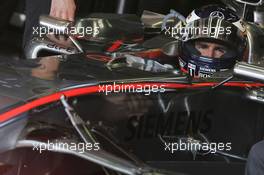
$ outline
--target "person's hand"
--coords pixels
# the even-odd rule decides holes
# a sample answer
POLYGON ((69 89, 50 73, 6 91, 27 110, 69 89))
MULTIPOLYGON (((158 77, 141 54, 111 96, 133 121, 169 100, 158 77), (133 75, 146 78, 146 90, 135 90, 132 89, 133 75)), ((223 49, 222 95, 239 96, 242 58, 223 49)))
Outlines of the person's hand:
POLYGON ((50 12, 50 16, 51 16, 63 19, 65 20, 74 21, 76 7, 75 0, 52 0, 51 5, 50 12))

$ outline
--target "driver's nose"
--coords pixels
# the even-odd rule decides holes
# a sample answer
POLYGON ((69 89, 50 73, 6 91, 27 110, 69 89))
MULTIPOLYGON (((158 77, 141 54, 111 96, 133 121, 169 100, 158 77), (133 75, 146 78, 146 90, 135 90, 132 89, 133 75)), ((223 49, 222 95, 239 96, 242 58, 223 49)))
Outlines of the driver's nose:
POLYGON ((210 48, 208 48, 205 50, 204 51, 202 54, 203 56, 213 58, 215 54, 214 49, 213 49, 209 47, 210 48))

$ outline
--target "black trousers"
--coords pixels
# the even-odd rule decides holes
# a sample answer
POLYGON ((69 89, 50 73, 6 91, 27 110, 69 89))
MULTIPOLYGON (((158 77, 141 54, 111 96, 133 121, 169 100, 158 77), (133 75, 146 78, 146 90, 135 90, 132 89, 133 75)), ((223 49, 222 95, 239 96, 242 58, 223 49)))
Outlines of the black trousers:
POLYGON ((246 175, 264 175, 264 141, 260 141, 262 142, 259 142, 252 147, 249 154, 246 169, 246 175))
POLYGON ((12 14, 16 8, 17 4, 17 0, 1 0, 0 3, 0 32, 4 30, 4 28, 8 25, 10 18, 12 14))
POLYGON ((24 34, 23 41, 23 49, 27 43, 32 39, 33 35, 33 27, 38 27, 39 25, 39 17, 42 15, 48 15, 50 11, 51 1, 52 0, 26 0, 25 5, 25 13, 27 18, 26 18, 24 34))

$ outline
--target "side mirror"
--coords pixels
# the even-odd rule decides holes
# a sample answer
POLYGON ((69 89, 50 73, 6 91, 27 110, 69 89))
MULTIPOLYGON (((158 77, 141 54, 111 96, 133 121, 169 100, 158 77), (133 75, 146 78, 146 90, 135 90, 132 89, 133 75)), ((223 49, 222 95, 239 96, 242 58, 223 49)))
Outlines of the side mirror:
POLYGON ((25 50, 25 57, 28 59, 36 59, 36 58, 41 56, 40 53, 44 52, 49 54, 47 55, 67 54, 65 55, 75 54, 79 53, 77 49, 74 47, 69 47, 65 45, 59 44, 45 37, 43 38, 36 38, 38 37, 34 38, 26 45, 25 50))
POLYGON ((62 19, 49 16, 40 16, 39 21, 40 25, 49 29, 57 30, 55 31, 59 34, 65 34, 66 32, 69 28, 69 27, 73 26, 73 22, 65 20, 62 19))
POLYGON ((243 77, 250 80, 257 80, 263 82, 264 82, 264 67, 254 65, 243 62, 237 62, 235 66, 233 71, 234 75, 234 76, 243 77))
POLYGON ((63 34, 68 35, 70 39, 77 48, 79 52, 83 53, 84 52, 80 44, 76 39, 71 36, 70 35, 69 30, 73 25, 74 27, 74 23, 70 21, 57 18, 49 16, 40 16, 40 17, 39 21, 41 26, 48 28, 48 30, 51 29, 55 30, 56 34, 63 34))

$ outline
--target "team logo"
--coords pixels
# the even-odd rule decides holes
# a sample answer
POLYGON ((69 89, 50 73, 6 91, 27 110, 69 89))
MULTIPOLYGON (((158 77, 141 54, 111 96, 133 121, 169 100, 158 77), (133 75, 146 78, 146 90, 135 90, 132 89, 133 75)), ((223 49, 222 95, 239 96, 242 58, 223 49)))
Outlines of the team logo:
POLYGON ((210 16, 211 18, 215 18, 224 19, 225 17, 225 16, 222 12, 218 11, 215 11, 211 13, 210 16))

